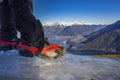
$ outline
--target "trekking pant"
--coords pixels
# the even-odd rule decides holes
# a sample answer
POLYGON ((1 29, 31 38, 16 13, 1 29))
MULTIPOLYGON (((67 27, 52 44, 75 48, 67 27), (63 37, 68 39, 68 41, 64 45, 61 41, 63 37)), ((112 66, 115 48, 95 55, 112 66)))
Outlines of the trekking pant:
POLYGON ((17 33, 16 34, 15 24, 15 20, 14 13, 12 11, 8 1, 6 0, 0 0, 3 2, 0 2, 0 17, 1 31, 1 35, 0 33, 2 40, 11 41, 12 41, 12 39, 16 37, 17 33))
POLYGON ((3 4, 5 5, 1 5, 5 8, 2 9, 3 13, 1 24, 1 39, 9 41, 12 41, 14 37, 15 38, 17 34, 16 31, 18 30, 21 34, 21 42, 26 45, 32 47, 36 47, 40 49, 38 50, 42 50, 42 49, 45 44, 44 35, 43 28, 41 22, 34 17, 32 13, 32 4, 31 0, 3 0, 3 4))

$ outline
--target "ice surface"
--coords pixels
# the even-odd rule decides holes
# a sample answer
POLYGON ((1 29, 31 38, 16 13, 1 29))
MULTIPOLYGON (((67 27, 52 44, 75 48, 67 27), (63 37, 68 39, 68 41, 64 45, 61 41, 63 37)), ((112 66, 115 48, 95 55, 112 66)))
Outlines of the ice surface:
POLYGON ((112 59, 96 58, 89 56, 84 56, 69 54, 69 53, 67 54, 63 57, 59 59, 55 60, 48 60, 37 58, 38 57, 30 58, 21 57, 18 55, 18 51, 14 50, 7 52, 0 52, 0 80, 120 80, 120 59, 112 59))

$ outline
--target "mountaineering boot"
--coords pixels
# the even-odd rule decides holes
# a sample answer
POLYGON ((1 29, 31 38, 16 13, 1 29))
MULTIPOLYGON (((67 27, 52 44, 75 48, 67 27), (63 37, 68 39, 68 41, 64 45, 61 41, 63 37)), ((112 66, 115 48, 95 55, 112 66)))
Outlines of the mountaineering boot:
POLYGON ((42 49, 42 50, 38 48, 34 47, 30 47, 22 43, 19 43, 18 48, 19 46, 19 54, 20 56, 29 57, 34 57, 35 56, 46 59, 55 59, 63 56, 64 54, 65 56, 66 51, 64 47, 60 45, 54 44, 49 44, 48 46, 48 42, 47 42, 42 49))
POLYGON ((1 50, 5 51, 9 51, 13 49, 17 49, 17 44, 19 43, 19 39, 14 39, 14 41, 10 41, 0 40, 0 51, 3 51, 1 50))
POLYGON ((19 52, 20 57, 21 56, 28 57, 33 57, 38 50, 38 48, 32 47, 29 46, 24 44, 21 42, 20 42, 18 46, 19 52))
POLYGON ((9 51, 13 49, 14 48, 10 45, 4 44, 0 44, 0 51, 9 51))

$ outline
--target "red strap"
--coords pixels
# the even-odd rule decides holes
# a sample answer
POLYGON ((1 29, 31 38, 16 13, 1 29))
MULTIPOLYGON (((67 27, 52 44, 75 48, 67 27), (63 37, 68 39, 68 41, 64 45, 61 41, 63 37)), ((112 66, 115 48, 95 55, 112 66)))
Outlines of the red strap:
POLYGON ((23 44, 20 42, 18 46, 19 47, 32 52, 34 55, 38 50, 38 48, 32 48, 23 44))
POLYGON ((49 51, 55 51, 59 49, 60 45, 54 44, 50 44, 52 45, 49 45, 45 47, 42 49, 42 53, 43 55, 47 55, 49 51))
POLYGON ((0 44, 4 44, 14 46, 18 44, 15 42, 10 42, 2 40, 0 40, 0 44))

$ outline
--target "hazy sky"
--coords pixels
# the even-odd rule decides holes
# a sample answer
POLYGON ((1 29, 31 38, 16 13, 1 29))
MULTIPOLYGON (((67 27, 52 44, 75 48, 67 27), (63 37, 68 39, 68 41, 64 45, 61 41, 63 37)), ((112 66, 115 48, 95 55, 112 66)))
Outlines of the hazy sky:
POLYGON ((107 24, 112 23, 117 20, 120 20, 120 0, 33 0, 34 12, 35 16, 43 22, 43 23, 48 22, 72 22, 89 23, 98 23, 107 24))

